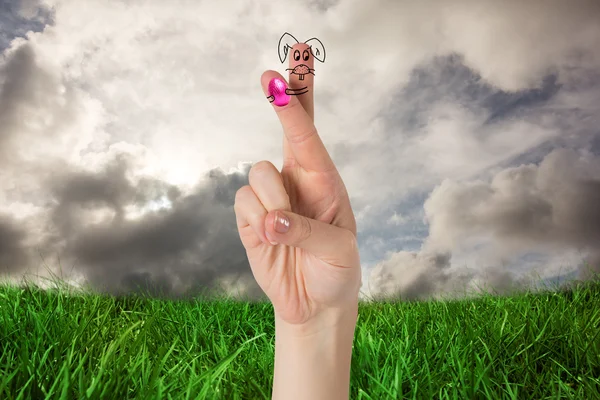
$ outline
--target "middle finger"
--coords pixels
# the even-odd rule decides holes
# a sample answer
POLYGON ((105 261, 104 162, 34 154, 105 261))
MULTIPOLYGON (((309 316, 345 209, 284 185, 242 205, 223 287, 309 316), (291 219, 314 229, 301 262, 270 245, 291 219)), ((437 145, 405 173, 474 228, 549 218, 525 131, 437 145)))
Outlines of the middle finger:
POLYGON ((314 120, 314 98, 313 94, 314 86, 314 58, 311 52, 310 46, 304 43, 298 43, 291 48, 288 55, 289 61, 289 75, 288 80, 290 88, 290 93, 294 93, 311 119, 314 120))
MULTIPOLYGON (((300 93, 295 95, 310 118, 314 121, 314 97, 313 93, 314 87, 314 75, 310 73, 304 74, 298 74, 306 70, 314 69, 314 59, 310 51, 310 47, 302 42, 294 45, 288 52, 289 66, 288 68, 289 72, 288 82, 291 90, 290 93, 300 93)), ((295 165, 295 159, 288 140, 284 134, 283 142, 284 165, 295 165)))
POLYGON ((275 210, 282 210, 291 211, 290 199, 284 185, 281 175, 274 165, 267 161, 262 161, 255 164, 251 169, 249 173, 249 183, 255 193, 263 205, 267 212, 275 210))

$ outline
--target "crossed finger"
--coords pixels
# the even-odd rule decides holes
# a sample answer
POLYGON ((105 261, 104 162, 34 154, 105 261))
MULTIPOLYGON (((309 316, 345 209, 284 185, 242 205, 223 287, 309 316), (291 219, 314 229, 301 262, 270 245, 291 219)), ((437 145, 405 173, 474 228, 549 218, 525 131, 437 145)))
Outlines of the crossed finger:
MULTIPOLYGON (((328 172, 334 170, 335 166, 320 137, 315 127, 313 120, 304 108, 299 98, 302 96, 290 96, 289 101, 286 105, 281 106, 274 104, 273 106, 277 114, 282 125, 287 143, 284 142, 284 161, 293 158, 303 169, 318 172, 328 172)), ((266 71, 261 77, 261 83, 265 96, 269 97, 269 85, 273 79, 280 79, 287 87, 287 83, 280 74, 274 71, 266 71)))
MULTIPOLYGON (((269 100, 279 106, 285 105, 289 100, 290 96, 297 97, 300 103, 310 118, 314 121, 314 81, 315 71, 314 67, 316 58, 323 63, 325 59, 325 50, 320 40, 313 38, 301 43, 291 34, 286 32, 281 36, 278 46, 279 57, 282 63, 288 60, 288 67, 285 71, 289 71, 288 84, 283 87, 279 86, 280 96, 273 96, 273 93, 267 93, 269 100)), ((283 137, 283 152, 284 166, 294 166, 296 162, 287 137, 283 137)))
POLYGON ((255 164, 250 171, 249 176, 249 185, 242 187, 236 195, 236 201, 234 207, 236 211, 236 216, 242 242, 247 249, 254 247, 259 244, 256 240, 257 237, 266 245, 270 240, 266 237, 265 230, 265 219, 269 211, 278 210, 284 210, 291 211, 291 206, 289 197, 285 189, 281 175, 274 165, 267 161, 262 161, 255 164), (251 227, 255 237, 251 233, 246 234, 243 230, 248 231, 247 227, 251 227))

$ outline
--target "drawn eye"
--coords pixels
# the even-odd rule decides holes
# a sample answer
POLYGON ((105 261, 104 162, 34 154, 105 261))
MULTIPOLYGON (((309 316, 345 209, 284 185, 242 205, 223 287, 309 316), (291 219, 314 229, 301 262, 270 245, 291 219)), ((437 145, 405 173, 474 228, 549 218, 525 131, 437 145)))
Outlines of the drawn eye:
POLYGON ((295 50, 294 53, 294 59, 295 61, 299 61, 300 59, 300 54, 299 50, 295 50))
POLYGON ((308 61, 309 59, 309 52, 308 50, 304 50, 303 53, 303 59, 304 61, 308 61))

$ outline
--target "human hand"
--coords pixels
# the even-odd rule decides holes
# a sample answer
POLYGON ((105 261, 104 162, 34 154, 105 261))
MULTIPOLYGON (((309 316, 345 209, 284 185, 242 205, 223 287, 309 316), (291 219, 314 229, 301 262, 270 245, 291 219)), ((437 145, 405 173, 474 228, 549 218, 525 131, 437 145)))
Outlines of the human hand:
MULTIPOLYGON (((330 323, 331 316, 342 311, 357 310, 358 294, 361 284, 361 272, 356 233, 356 222, 345 186, 313 123, 313 75, 308 75, 301 81, 290 73, 290 88, 308 87, 309 91, 297 97, 291 96, 289 103, 283 106, 273 105, 284 131, 283 146, 283 166, 280 173, 271 162, 262 161, 254 165, 249 174, 249 184, 239 189, 236 195, 234 207, 239 234, 246 251, 253 274, 257 282, 273 304, 276 317, 290 324, 303 325, 310 321, 330 323), (287 233, 278 233, 276 225, 290 228, 287 233), (287 218, 289 223, 280 224, 281 217, 287 218), (271 244, 269 238, 277 244, 271 244)), ((267 71, 260 77, 265 96, 269 96, 268 85, 273 78, 284 79, 276 71, 267 71)))

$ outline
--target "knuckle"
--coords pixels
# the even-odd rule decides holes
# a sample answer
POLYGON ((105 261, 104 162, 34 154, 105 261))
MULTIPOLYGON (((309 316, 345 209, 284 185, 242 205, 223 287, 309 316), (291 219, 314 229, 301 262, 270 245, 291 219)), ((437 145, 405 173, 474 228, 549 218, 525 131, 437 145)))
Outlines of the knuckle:
POLYGON ((312 233, 312 227, 310 222, 307 217, 303 217, 302 219, 301 217, 300 232, 300 240, 303 241, 307 240, 311 235, 312 233))
POLYGON ((262 175, 268 173, 274 169, 274 165, 270 162, 265 160, 261 161, 260 161, 253 165, 249 173, 249 178, 254 177, 252 176, 262 175))
POLYGON ((339 246, 345 253, 349 253, 358 250, 357 238, 351 231, 347 229, 341 228, 338 234, 337 242, 339 246))
POLYGON ((345 234, 344 241, 346 244, 346 248, 348 252, 358 252, 358 242, 356 237, 351 231, 347 230, 345 230, 345 234))
POLYGON ((238 189, 235 196, 234 207, 235 208, 239 208, 239 205, 243 202, 245 198, 249 198, 247 197, 252 194, 249 192, 253 190, 251 188, 249 185, 245 185, 238 189))
POLYGON ((315 126, 314 125, 307 129, 299 130, 298 133, 292 134, 290 138, 289 137, 289 142, 295 144, 300 144, 304 142, 317 135, 317 131, 315 126))

